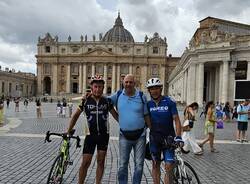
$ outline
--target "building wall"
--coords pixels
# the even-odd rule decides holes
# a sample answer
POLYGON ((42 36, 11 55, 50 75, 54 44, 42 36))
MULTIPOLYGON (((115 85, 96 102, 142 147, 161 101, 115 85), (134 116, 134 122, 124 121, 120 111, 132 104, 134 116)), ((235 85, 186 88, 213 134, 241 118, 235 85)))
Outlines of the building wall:
POLYGON ((250 42, 250 26, 241 24, 219 19, 207 18, 200 22, 200 28, 198 28, 191 40, 188 48, 184 52, 179 63, 170 75, 169 79, 170 95, 174 97, 178 101, 184 102, 189 104, 195 101, 202 105, 203 100, 208 101, 212 100, 216 102, 224 103, 228 101, 232 104, 234 100, 235 78, 235 72, 237 69, 237 62, 246 61, 248 67, 246 68, 247 74, 245 80, 250 80, 250 48, 249 50, 250 42), (229 32, 222 32, 220 28, 226 25, 229 32), (241 34, 237 35, 237 30, 245 30, 240 32, 241 34), (236 32, 232 34, 231 30, 236 30, 236 32), (177 98, 180 96, 184 98, 177 98), (239 29, 235 29, 236 26, 239 29), (243 35, 244 32, 247 35, 243 35), (180 90, 179 88, 185 88, 180 90))
POLYGON ((144 42, 126 43, 113 43, 100 41, 82 41, 74 42, 70 40, 67 42, 58 42, 57 38, 52 38, 48 33, 44 38, 40 39, 37 46, 38 52, 36 56, 37 60, 37 81, 38 87, 37 89, 38 95, 42 95, 46 93, 46 84, 49 84, 44 79, 50 79, 51 83, 51 95, 71 94, 73 93, 74 85, 78 85, 77 93, 85 93, 85 92, 89 85, 89 80, 92 75, 99 74, 103 76, 106 82, 104 93, 107 93, 107 89, 111 87, 111 93, 121 88, 120 85, 123 78, 126 74, 130 73, 134 74, 137 82, 137 87, 146 92, 145 83, 151 77, 159 77, 165 85, 164 86, 164 93, 167 94, 167 83, 169 72, 177 65, 179 57, 167 57, 167 43, 156 34, 151 38, 144 42), (153 53, 154 48, 158 48, 158 53, 153 53), (45 52, 49 47, 50 51, 45 52))
POLYGON ((4 71, 0 70, 0 96, 4 96, 5 97, 9 96, 16 97, 30 97, 35 95, 36 91, 36 78, 34 74, 18 72, 8 71, 4 71))

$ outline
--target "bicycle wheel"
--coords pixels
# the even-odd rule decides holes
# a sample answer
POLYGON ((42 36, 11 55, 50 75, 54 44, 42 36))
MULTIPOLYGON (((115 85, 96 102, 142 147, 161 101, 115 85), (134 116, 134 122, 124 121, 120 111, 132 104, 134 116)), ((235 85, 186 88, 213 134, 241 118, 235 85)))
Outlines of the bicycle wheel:
POLYGON ((47 184, 61 184, 63 179, 63 169, 62 162, 63 164, 63 159, 62 155, 58 155, 54 161, 53 163, 48 177, 47 184))
POLYGON ((182 169, 181 174, 181 180, 182 184, 200 184, 200 181, 197 174, 190 164, 188 162, 184 161, 185 169, 185 173, 182 169))

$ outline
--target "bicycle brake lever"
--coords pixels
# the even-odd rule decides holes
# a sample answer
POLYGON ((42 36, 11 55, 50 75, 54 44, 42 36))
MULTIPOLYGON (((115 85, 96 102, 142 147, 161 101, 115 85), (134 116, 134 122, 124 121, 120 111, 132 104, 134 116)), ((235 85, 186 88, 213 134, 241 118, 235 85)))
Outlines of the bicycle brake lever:
POLYGON ((50 138, 49 140, 50 135, 50 131, 47 131, 45 139, 45 143, 47 140, 47 142, 51 142, 50 138))

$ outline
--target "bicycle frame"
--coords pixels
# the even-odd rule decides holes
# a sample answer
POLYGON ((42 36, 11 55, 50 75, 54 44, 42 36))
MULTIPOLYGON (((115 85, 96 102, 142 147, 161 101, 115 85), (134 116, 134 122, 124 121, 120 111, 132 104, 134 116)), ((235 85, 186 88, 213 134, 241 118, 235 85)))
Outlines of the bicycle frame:
POLYGON ((63 138, 61 144, 60 143, 59 153, 54 162, 50 171, 49 177, 48 179, 48 183, 50 183, 51 177, 54 178, 53 180, 62 182, 63 175, 65 174, 68 164, 70 164, 71 166, 72 162, 70 160, 70 152, 69 154, 70 142, 71 138, 76 139, 77 141, 76 148, 82 147, 80 145, 80 140, 79 136, 73 136, 75 129, 72 134, 69 135, 64 133, 58 134, 60 133, 50 133, 49 131, 46 133, 45 142, 51 142, 50 137, 51 135, 55 135, 63 138))
POLYGON ((180 148, 179 147, 175 149, 175 159, 177 163, 178 172, 185 177, 187 177, 185 165, 184 166, 184 161, 181 157, 182 153, 180 148))
POLYGON ((66 170, 66 168, 70 159, 70 155, 69 151, 70 143, 68 139, 65 140, 64 138, 63 141, 59 150, 59 154, 61 154, 63 159, 59 169, 60 170, 60 174, 64 174, 66 170))

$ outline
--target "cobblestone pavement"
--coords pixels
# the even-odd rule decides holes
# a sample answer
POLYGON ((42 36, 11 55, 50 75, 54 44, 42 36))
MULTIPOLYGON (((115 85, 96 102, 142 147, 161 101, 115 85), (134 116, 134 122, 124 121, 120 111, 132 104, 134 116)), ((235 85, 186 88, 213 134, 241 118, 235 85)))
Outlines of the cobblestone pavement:
MULTIPOLYGON (((69 118, 56 118, 56 104, 43 103, 43 118, 37 119, 33 102, 25 112, 21 105, 20 112, 14 112, 12 103, 10 109, 4 109, 8 122, 4 127, 0 127, 0 184, 28 183, 33 184, 41 184, 46 183, 46 178, 52 163, 57 154, 61 140, 55 137, 51 143, 44 143, 44 134, 49 130, 53 132, 60 132, 65 131, 69 118)), ((243 144, 234 142, 235 137, 236 123, 232 122, 225 124, 224 130, 217 130, 215 139, 219 140, 216 146, 220 153, 210 153, 206 146, 204 156, 196 156, 192 154, 183 155, 184 160, 188 161, 192 165, 199 175, 202 184, 250 184, 250 153, 250 144, 245 143, 243 144)), ((118 143, 117 139, 118 133, 118 124, 111 118, 111 138, 108 150, 105 167, 105 171, 102 183, 117 183, 118 154, 118 143)), ((73 165, 68 168, 65 176, 64 183, 77 183, 79 166, 81 159, 82 148, 76 150, 74 140, 71 149, 71 157, 74 161, 73 165)), ((152 183, 151 166, 151 162, 145 161, 143 177, 142 183, 152 183)), ((96 161, 94 156, 88 172, 86 183, 95 183, 95 179, 96 161)), ((195 126, 195 132, 198 139, 204 138, 203 131, 204 119, 200 119, 195 126)), ((76 135, 82 135, 82 122, 85 117, 81 116, 76 126, 76 135)), ((129 163, 129 183, 131 183, 131 174, 133 170, 133 162, 129 163)), ((133 159, 131 155, 131 162, 133 159)))

